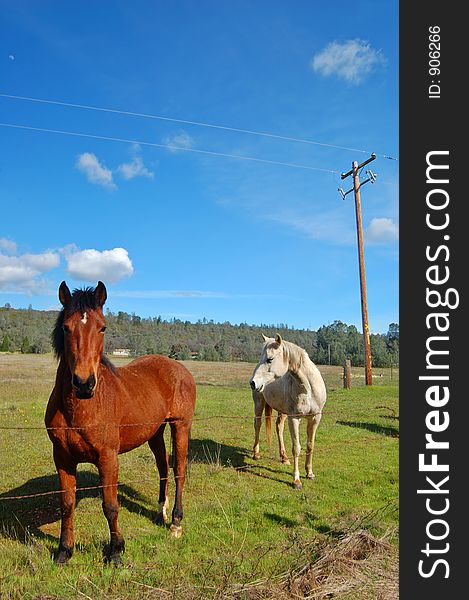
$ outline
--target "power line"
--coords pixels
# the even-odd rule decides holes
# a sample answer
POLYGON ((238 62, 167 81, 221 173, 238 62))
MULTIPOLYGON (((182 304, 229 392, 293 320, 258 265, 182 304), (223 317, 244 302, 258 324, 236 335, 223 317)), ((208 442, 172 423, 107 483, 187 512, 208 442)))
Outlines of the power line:
MULTIPOLYGON (((234 132, 271 138, 280 140, 332 148, 355 152, 370 154, 368 150, 359 149, 301 138, 285 136, 271 133, 232 127, 217 124, 181 119, 159 115, 135 112, 96 106, 71 103, 55 100, 44 99, 0 93, 0 97, 17 100, 47 104, 61 106, 69 108, 74 108, 104 112, 142 118, 160 120, 182 124, 198 126, 234 132)), ((386 155, 379 155, 383 158, 391 160, 397 160, 399 159, 386 155)))
POLYGON ((121 138, 91 134, 87 133, 36 127, 25 125, 9 123, 0 123, 0 127, 5 127, 33 131, 43 133, 51 133, 107 141, 126 143, 172 150, 198 153, 211 156, 215 156, 240 160, 250 161, 273 165, 330 173, 335 174, 340 174, 339 171, 306 165, 297 164, 258 158, 254 157, 224 153, 172 145, 121 138))

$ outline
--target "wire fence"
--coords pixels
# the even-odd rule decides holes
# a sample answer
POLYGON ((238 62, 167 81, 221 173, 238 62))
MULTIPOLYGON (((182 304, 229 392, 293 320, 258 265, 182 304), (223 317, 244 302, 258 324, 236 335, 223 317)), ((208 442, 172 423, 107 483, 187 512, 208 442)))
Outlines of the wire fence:
MULTIPOLYGON (((217 415, 195 416, 191 419, 187 418, 181 418, 163 419, 155 421, 149 421, 130 423, 118 423, 94 424, 78 426, 47 426, 43 425, 31 426, 4 426, 0 425, 0 430, 10 431, 25 430, 46 430, 53 431, 60 430, 83 431, 88 429, 101 430, 115 429, 135 427, 158 426, 165 424, 178 423, 187 421, 196 422, 215 420, 249 420, 249 421, 267 418, 262 414, 260 415, 217 415)), ((287 418, 309 418, 321 415, 334 416, 343 416, 344 412, 343 410, 334 411, 328 410, 306 413, 281 413, 277 410, 278 416, 283 415, 287 418)), ((392 407, 384 406, 376 406, 375 409, 384 409, 394 413, 395 411, 392 407)), ((273 414, 271 418, 276 418, 273 414)))
MULTIPOLYGON (((142 422, 137 423, 95 424, 80 426, 62 426, 58 427, 34 426, 0 426, 0 431, 83 431, 87 430, 102 431, 107 431, 110 429, 116 429, 136 427, 159 427, 164 424, 169 424, 184 421, 184 419, 167 419, 163 420, 142 422)), ((201 422, 215 420, 249 420, 250 422, 267 418, 262 414, 260 415, 219 415, 197 416, 193 417, 192 422, 201 422)), ((29 499, 39 497, 55 495, 64 493, 69 490, 59 489, 28 494, 0 496, 0 501, 29 499)), ((313 413, 306 414, 301 413, 291 414, 278 413, 279 417, 282 414, 286 417, 299 418, 307 418, 316 417, 320 415, 335 416, 343 416, 345 411, 320 411, 313 413)), ((86 486, 74 488, 76 492, 88 491, 102 489, 106 487, 116 487, 124 485, 122 482, 117 484, 86 486)), ((397 418, 392 407, 380 405, 374 408, 379 409, 390 410, 392 418, 397 418)), ((248 464, 240 467, 233 467, 235 471, 246 470, 249 466, 248 464)), ((174 479, 185 476, 172 475, 174 479)), ((170 477, 164 478, 160 477, 160 480, 170 479, 170 477)), ((398 437, 398 432, 392 437, 398 437)))

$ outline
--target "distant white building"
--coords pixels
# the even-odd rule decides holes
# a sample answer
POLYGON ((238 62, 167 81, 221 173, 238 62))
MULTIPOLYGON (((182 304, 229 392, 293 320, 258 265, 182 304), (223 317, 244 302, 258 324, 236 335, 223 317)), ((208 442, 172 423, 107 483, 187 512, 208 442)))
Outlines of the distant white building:
POLYGON ((114 350, 113 349, 112 355, 115 356, 127 357, 130 356, 130 349, 124 348, 118 348, 114 350))

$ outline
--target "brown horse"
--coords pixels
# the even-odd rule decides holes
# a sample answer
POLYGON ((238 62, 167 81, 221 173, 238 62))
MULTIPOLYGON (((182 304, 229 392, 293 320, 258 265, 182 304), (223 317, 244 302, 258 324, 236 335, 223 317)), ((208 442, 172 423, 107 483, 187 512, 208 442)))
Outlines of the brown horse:
POLYGON ((110 528, 110 543, 107 560, 117 565, 124 548, 124 539, 118 525, 118 454, 133 450, 147 441, 155 457, 160 479, 157 523, 164 524, 167 518, 169 461, 163 434, 166 423, 170 423, 174 452, 174 472, 176 484, 175 502, 172 513, 171 533, 178 538, 182 533, 181 522, 183 515, 182 500, 189 436, 195 404, 196 389, 194 379, 187 369, 176 361, 163 356, 151 355, 142 357, 121 368, 115 368, 103 354, 105 323, 102 309, 107 297, 106 287, 100 281, 95 289, 74 290, 73 295, 63 281, 59 288, 59 298, 63 308, 58 317, 53 334, 53 346, 59 361, 55 384, 46 411, 45 422, 49 436, 53 444, 53 454, 61 489, 61 533, 56 562, 65 564, 72 555, 74 542, 73 523, 76 499, 76 471, 78 463, 92 463, 98 468, 103 496, 103 511, 110 528))

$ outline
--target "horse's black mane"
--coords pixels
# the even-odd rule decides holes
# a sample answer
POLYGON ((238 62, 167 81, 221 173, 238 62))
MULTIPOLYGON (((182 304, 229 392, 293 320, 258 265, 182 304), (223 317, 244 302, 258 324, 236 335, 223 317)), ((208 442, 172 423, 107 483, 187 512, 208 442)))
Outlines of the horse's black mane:
MULTIPOLYGON (((82 315, 88 310, 92 310, 98 308, 98 304, 95 294, 95 288, 91 287, 87 287, 82 289, 74 289, 72 293, 69 305, 67 307, 68 312, 72 314, 79 311, 82 315)), ((63 327, 65 310, 63 308, 58 315, 51 337, 55 356, 59 359, 63 356, 64 350, 64 336, 63 327)), ((104 354, 101 359, 101 362, 112 371, 116 373, 116 368, 104 354)))

